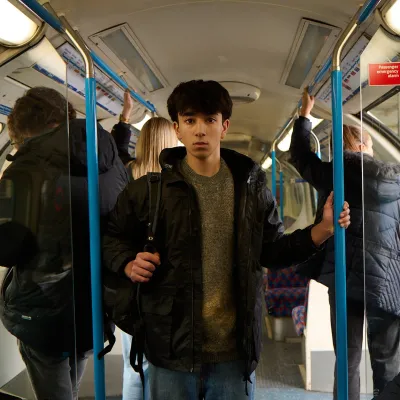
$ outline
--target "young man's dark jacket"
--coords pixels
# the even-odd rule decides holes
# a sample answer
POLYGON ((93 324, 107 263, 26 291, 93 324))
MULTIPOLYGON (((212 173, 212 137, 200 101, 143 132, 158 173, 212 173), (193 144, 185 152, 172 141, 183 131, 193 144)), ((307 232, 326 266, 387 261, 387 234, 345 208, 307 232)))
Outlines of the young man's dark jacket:
MULTIPOLYGON (((364 293, 366 289, 367 306, 378 308, 400 317, 400 242, 398 237, 400 224, 400 166, 379 161, 367 154, 344 151, 344 173, 345 196, 351 207, 351 224, 346 231, 346 254, 348 295, 352 300, 364 302, 364 293), (364 275, 366 286, 364 290, 364 275)), ((291 161, 302 177, 318 190, 319 202, 316 221, 321 219, 323 204, 333 187, 333 166, 331 162, 322 162, 310 149, 311 121, 301 116, 295 123, 290 150, 291 161)), ((300 268, 305 274, 310 273, 316 279, 334 292, 335 280, 334 242, 331 237, 325 247, 325 251, 319 252, 316 257, 300 268)))
MULTIPOLYGON (((198 371, 201 365, 202 341, 202 272, 200 212, 194 188, 187 183, 179 171, 179 164, 186 154, 186 148, 165 149, 159 158, 162 169, 162 198, 156 238, 156 246, 160 254, 161 262, 149 283, 141 284, 141 300, 146 336, 146 357, 154 365, 176 371, 198 371)), ((235 237, 233 275, 237 305, 237 344, 240 354, 246 362, 246 379, 254 371, 259 360, 261 347, 263 294, 262 283, 262 267, 275 268, 285 267, 305 260, 316 251, 309 228, 297 231, 290 235, 283 236, 284 228, 279 218, 274 198, 266 186, 266 174, 249 158, 233 151, 222 149, 220 153, 233 174, 235 193, 235 237)), ((146 176, 129 184, 119 197, 116 206, 110 215, 107 233, 104 238, 103 254, 106 267, 117 273, 124 274, 124 267, 142 251, 146 239, 148 215, 148 194, 146 176)))
MULTIPOLYGON (((58 204, 57 196, 43 192, 41 200, 42 206, 38 218, 40 230, 37 236, 31 234, 29 227, 12 222, 0 225, 0 238, 13 238, 13 247, 2 246, 0 252, 0 265, 14 268, 13 278, 7 289, 3 291, 0 303, 0 316, 6 328, 17 338, 24 338, 24 343, 41 352, 52 354, 77 351, 84 352, 92 349, 92 323, 90 273, 88 196, 88 186, 86 152, 86 120, 76 119, 69 122, 69 131, 66 123, 51 132, 27 141, 12 158, 12 163, 4 173, 3 179, 12 179, 13 171, 26 168, 28 173, 30 163, 45 160, 49 169, 54 168, 58 186, 65 191, 58 204)), ((113 137, 98 124, 98 163, 100 206, 100 215, 105 216, 114 206, 118 196, 128 182, 127 172, 118 156, 118 152, 113 137)), ((14 201, 28 204, 29 199, 21 197, 17 193, 14 201)))

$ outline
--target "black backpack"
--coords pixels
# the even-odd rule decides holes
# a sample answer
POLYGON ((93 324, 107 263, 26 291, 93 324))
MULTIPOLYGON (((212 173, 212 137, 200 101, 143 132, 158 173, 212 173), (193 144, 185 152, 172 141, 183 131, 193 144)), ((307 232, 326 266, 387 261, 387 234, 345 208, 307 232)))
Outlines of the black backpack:
MULTIPOLYGON (((141 315, 140 292, 141 284, 134 284, 124 276, 105 270, 103 280, 103 293, 106 335, 109 343, 98 356, 100 358, 111 351, 115 343, 115 337, 113 331, 114 325, 133 337, 130 355, 130 361, 133 368, 140 376, 144 384, 143 366, 143 362, 145 335, 143 321, 141 315)), ((154 241, 156 232, 161 198, 161 173, 148 173, 147 178, 149 198, 149 217, 147 239, 143 251, 152 253, 156 252, 154 241)))
MULTIPOLYGON (((61 336, 63 328, 62 322, 69 316, 73 322, 72 263, 71 228, 69 190, 69 169, 68 148, 45 152, 37 141, 34 145, 28 144, 13 156, 8 156, 7 159, 14 162, 5 170, 0 183, 0 235, 2 243, 10 242, 10 246, 2 246, 0 253, 0 264, 9 268, 1 288, 0 303, 0 316, 7 330, 23 342, 36 348, 58 351, 59 346, 65 349, 68 345, 66 336, 66 343, 49 343, 48 337, 54 337, 61 336), (51 276, 55 279, 50 285, 41 280, 51 276), (24 288, 23 294, 17 287, 22 284, 24 288), (12 307, 8 308, 8 300, 12 301, 12 307), (32 309, 26 307, 31 303, 32 309)), ((42 141, 54 139, 50 134, 42 137, 42 141)))

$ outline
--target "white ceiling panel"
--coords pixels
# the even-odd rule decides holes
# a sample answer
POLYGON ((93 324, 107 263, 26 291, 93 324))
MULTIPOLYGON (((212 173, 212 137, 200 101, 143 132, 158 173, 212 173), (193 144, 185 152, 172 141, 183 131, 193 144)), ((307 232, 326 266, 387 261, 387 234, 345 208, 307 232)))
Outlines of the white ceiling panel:
MULTIPOLYGON (((96 45, 87 38, 98 32, 119 24, 128 23, 144 48, 171 86, 151 94, 149 100, 155 104, 160 114, 166 116, 166 100, 175 85, 182 81, 199 78, 226 81, 238 81, 255 85, 261 89, 261 97, 252 104, 236 106, 232 120, 232 130, 256 137, 264 141, 271 141, 295 107, 300 96, 299 91, 279 83, 301 18, 309 18, 344 28, 360 4, 357 0, 340 0, 333 2, 329 0, 283 0, 274 2, 260 1, 213 1, 129 0, 102 1, 94 0, 53 0, 51 4, 57 12, 63 12, 73 26, 77 27, 92 48, 96 49, 96 45)), ((104 58, 112 66, 112 60, 104 58)), ((103 56, 98 48, 98 54, 103 56)))

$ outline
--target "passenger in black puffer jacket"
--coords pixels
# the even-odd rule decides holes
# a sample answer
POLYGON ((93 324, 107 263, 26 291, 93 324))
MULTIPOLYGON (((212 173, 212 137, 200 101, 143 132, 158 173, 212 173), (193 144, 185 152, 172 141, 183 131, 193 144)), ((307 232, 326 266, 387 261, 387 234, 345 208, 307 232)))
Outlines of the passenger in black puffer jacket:
MULTIPOLYGON (((379 161, 373 158, 372 139, 365 131, 362 135, 359 128, 352 126, 343 126, 344 140, 345 196, 351 205, 352 223, 346 233, 346 245, 348 318, 349 400, 360 400, 360 364, 362 352, 364 311, 364 297, 367 302, 368 343, 373 373, 374 393, 378 394, 400 371, 400 243, 399 238, 400 216, 400 166, 379 161), (364 219, 363 216, 363 188, 364 190, 364 219), (364 225, 366 234, 363 239, 364 225)), ((300 115, 294 126, 290 151, 292 163, 303 178, 316 188, 319 194, 319 203, 316 220, 320 220, 322 211, 321 206, 333 187, 333 163, 321 161, 310 149, 311 122, 308 118, 314 103, 313 97, 309 96, 306 89, 303 96, 303 103, 300 115)), ((300 271, 314 278, 329 288, 332 334, 336 351, 335 284, 334 240, 330 238, 324 251, 306 265, 300 267, 300 271)), ((336 398, 336 379, 333 396, 336 398)))
MULTIPOLYGON (((8 221, 0 226, 0 240, 4 237, 13 238, 13 248, 1 246, 0 255, 0 265, 8 267, 11 272, 2 287, 0 302, 0 316, 4 325, 19 341, 19 349, 28 371, 37 399, 70 400, 78 396, 79 384, 84 372, 88 355, 92 349, 92 325, 89 238, 88 191, 86 151, 86 122, 82 119, 76 119, 72 108, 67 109, 67 100, 59 93, 53 89, 38 87, 30 90, 17 101, 9 118, 10 136, 19 151, 8 159, 12 162, 5 172, 0 183, 14 182, 16 189, 13 199, 17 206, 14 211, 9 212, 8 221), (21 218, 21 212, 31 206, 30 218, 21 218), (34 190, 24 192, 24 179, 34 190)), ((128 182, 128 175, 119 157, 113 137, 98 125, 98 163, 100 206, 100 215, 105 216, 113 208, 119 194, 128 182)))
MULTIPOLYGON (((255 370, 260 359, 262 336, 262 264, 271 268, 281 268, 307 259, 332 235, 333 221, 332 197, 326 202, 322 223, 285 236, 283 226, 278 216, 275 200, 266 186, 266 175, 253 160, 232 150, 221 149, 221 142, 228 130, 232 113, 232 100, 227 90, 216 81, 196 80, 182 83, 175 88, 168 100, 168 110, 178 138, 186 146, 164 149, 159 159, 162 170, 156 235, 152 233, 149 187, 145 176, 131 182, 121 194, 110 217, 103 243, 104 266, 115 274, 124 275, 133 282, 132 310, 141 314, 135 325, 135 345, 133 355, 137 354, 137 371, 141 370, 141 356, 143 350, 148 361, 148 392, 152 399, 177 400, 226 398, 232 400, 254 398, 255 384, 255 370), (157 249, 156 255, 142 251, 150 243, 157 249)), ((338 224, 345 227, 349 225, 348 205, 346 203, 338 224)))

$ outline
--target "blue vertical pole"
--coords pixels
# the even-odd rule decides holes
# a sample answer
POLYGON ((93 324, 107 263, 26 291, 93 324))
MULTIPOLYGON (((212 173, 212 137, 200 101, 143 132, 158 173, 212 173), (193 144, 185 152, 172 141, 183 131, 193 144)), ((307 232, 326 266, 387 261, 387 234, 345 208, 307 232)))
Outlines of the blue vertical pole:
POLYGON ((338 400, 348 400, 348 361, 347 338, 347 302, 346 279, 346 260, 345 237, 345 231, 338 223, 339 216, 342 211, 344 200, 344 172, 343 149, 343 121, 342 98, 342 72, 339 70, 333 70, 331 75, 332 85, 332 113, 333 135, 333 158, 334 192, 334 220, 335 268, 335 286, 336 308, 336 345, 337 391, 337 396, 338 400))
POLYGON ((105 381, 104 358, 99 359, 98 355, 102 350, 104 346, 102 297, 101 262, 100 237, 100 225, 99 221, 100 217, 99 194, 98 169, 97 121, 96 120, 96 82, 94 77, 85 79, 86 122, 87 147, 88 183, 89 211, 90 248, 92 305, 93 327, 94 362, 95 400, 105 400, 105 381))
MULTIPOLYGON (((315 190, 316 204, 318 207, 318 197, 319 199, 318 195, 318 191, 316 190, 315 190)), ((316 154, 319 159, 321 159, 321 152, 319 151, 317 151, 316 154)))
POLYGON ((284 214, 284 190, 283 171, 280 171, 280 217, 283 222, 284 214))
POLYGON ((274 197, 276 198, 276 159, 276 154, 274 149, 271 153, 272 165, 272 190, 271 190, 274 197))

